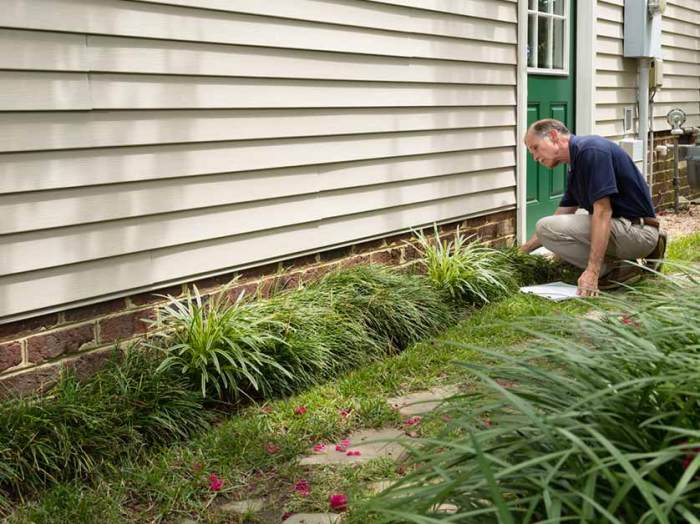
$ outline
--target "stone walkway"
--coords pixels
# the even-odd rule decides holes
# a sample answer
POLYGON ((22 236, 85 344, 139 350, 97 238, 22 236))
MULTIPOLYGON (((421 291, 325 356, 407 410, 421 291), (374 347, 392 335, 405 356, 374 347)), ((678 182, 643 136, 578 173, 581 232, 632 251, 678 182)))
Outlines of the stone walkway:
MULTIPOLYGON (((393 428, 385 428, 376 430, 360 430, 350 435, 340 443, 326 444, 324 448, 309 449, 308 455, 300 460, 299 464, 303 466, 328 465, 342 465, 364 463, 377 458, 387 457, 399 462, 404 457, 407 444, 410 440, 405 431, 393 428)), ((438 408, 445 399, 458 394, 458 388, 451 387, 440 387, 387 399, 388 403, 404 417, 411 417, 430 412, 438 408)), ((330 513, 300 513, 289 516, 283 524, 340 524, 344 514, 330 513)), ((264 499, 252 499, 227 503, 220 507, 220 511, 240 514, 254 514, 263 510, 266 503, 264 499)), ((391 485, 392 481, 381 481, 370 484, 371 492, 377 493, 386 489, 391 485)), ((451 507, 446 506, 439 509, 449 513, 455 510, 451 507)))

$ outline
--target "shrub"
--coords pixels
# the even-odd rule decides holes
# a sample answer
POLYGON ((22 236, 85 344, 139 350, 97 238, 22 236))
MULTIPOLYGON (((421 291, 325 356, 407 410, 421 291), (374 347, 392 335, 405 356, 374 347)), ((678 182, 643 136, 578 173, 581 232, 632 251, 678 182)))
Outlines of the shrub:
POLYGON ((434 225, 434 239, 429 238, 422 232, 417 233, 419 249, 422 257, 421 262, 427 270, 427 274, 433 285, 450 296, 454 300, 477 304, 482 304, 509 294, 516 285, 512 269, 502 252, 485 246, 479 241, 462 235, 458 228, 450 241, 440 239, 437 225, 434 225))
POLYGON ((431 334, 454 319, 454 311, 441 294, 432 287, 429 281, 422 276, 403 273, 395 269, 380 265, 359 265, 328 274, 319 282, 318 287, 332 297, 332 305, 338 313, 360 319, 372 337, 381 345, 396 350, 402 350, 411 344, 431 334))
POLYGON ((116 350, 107 366, 85 382, 80 383, 72 370, 65 370, 47 397, 14 399, 0 403, 0 487, 15 493, 23 493, 60 480, 85 479, 104 463, 115 462, 136 453, 145 446, 187 437, 208 424, 208 416, 202 409, 201 401, 192 393, 185 379, 172 374, 157 371, 158 361, 152 352, 134 349, 126 352, 122 359, 116 350))
POLYGON ((654 292, 632 291, 623 299, 611 300, 610 306, 621 312, 601 322, 567 317, 529 319, 520 329, 539 336, 537 342, 517 354, 485 352, 499 364, 493 368, 464 364, 468 370, 482 380, 484 388, 468 397, 453 400, 454 422, 443 435, 428 442, 419 450, 414 472, 370 504, 378 522, 433 522, 441 520, 456 522, 604 522, 677 523, 696 522, 700 503, 700 322, 699 283, 681 280, 660 285, 654 292), (458 507, 456 515, 436 511, 444 502, 458 507), (634 312, 627 312, 630 304, 635 304, 634 312))
POLYGON ((261 315, 260 310, 243 301, 243 294, 232 304, 227 303, 224 292, 216 294, 204 301, 196 288, 182 301, 171 298, 169 304, 161 308, 157 320, 152 322, 155 332, 156 343, 151 347, 162 348, 166 354, 159 370, 174 370, 188 377, 201 391, 203 398, 213 389, 218 398, 230 396, 234 398, 251 390, 259 391, 263 368, 274 368, 282 374, 290 374, 267 353, 268 348, 285 343, 273 333, 280 328, 280 323, 271 315, 261 315))

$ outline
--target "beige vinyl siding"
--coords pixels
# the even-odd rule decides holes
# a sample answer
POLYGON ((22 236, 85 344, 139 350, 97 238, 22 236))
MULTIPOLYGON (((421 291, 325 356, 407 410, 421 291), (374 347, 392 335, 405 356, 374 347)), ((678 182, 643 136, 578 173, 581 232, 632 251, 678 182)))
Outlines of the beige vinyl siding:
POLYGON ((634 59, 623 58, 624 18, 624 0, 598 0, 595 47, 595 74, 593 79, 595 87, 595 124, 593 132, 613 140, 618 140, 624 136, 624 107, 636 107, 637 64, 634 59))
MULTIPOLYGON (((655 95, 653 111, 653 131, 664 131, 669 129, 666 119, 667 112, 674 107, 681 107, 688 115, 688 125, 700 126, 700 3, 693 0, 669 0, 662 21, 663 76, 663 88, 655 95)), ((624 107, 632 106, 636 112, 636 91, 638 80, 638 63, 636 59, 623 58, 623 0, 598 0, 598 22, 596 42, 596 71, 595 80, 596 94, 595 133, 617 140, 624 136, 624 107)))
POLYGON ((664 78, 663 87, 656 96, 653 113, 654 130, 666 130, 670 129, 665 116, 671 108, 678 107, 682 108, 688 116, 686 126, 700 126, 700 2, 684 0, 669 0, 662 22, 662 41, 664 60, 664 78))
POLYGON ((515 164, 517 3, 503 0, 411 0, 348 2, 343 0, 297 0, 291 2, 204 0, 8 0, 0 12, 0 234, 0 319, 6 320, 144 290, 398 232, 416 226, 509 208, 515 204, 515 164))

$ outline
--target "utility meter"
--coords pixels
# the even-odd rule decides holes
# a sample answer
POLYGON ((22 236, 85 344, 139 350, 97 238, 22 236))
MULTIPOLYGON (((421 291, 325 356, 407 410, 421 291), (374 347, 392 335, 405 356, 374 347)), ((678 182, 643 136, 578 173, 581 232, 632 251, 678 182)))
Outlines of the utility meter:
POLYGON ((624 56, 640 58, 662 58, 661 41, 661 18, 666 6, 666 0, 624 0, 624 56))

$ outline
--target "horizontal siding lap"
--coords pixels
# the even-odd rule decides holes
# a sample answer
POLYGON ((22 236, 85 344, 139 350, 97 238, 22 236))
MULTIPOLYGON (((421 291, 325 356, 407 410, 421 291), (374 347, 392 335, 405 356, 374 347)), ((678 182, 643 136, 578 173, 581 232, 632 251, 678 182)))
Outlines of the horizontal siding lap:
POLYGON ((513 43, 517 42, 517 30, 514 24, 500 21, 496 16, 490 25, 479 20, 448 14, 387 5, 383 6, 364 2, 357 2, 318 0, 294 0, 294 2, 272 2, 264 0, 237 0, 234 4, 228 0, 136 0, 145 3, 171 5, 196 8, 200 8, 297 20, 355 26, 404 32, 446 36, 457 38, 484 39, 513 43))
POLYGON ((72 264, 91 260, 204 241, 221 237, 228 237, 370 211, 374 211, 461 195, 512 187, 514 183, 513 168, 475 173, 461 174, 345 190, 197 210, 61 229, 52 231, 48 238, 44 233, 5 236, 0 274, 9 274, 72 264))
POLYGON ((0 178, 4 181, 2 190, 7 193, 181 177, 229 172, 233 169, 242 171, 369 159, 508 146, 515 145, 515 130, 511 127, 469 130, 425 132, 343 137, 315 138, 194 145, 159 146, 119 149, 6 154, 0 168, 0 178))
POLYGON ((23 0, 11 0, 10 5, 0 13, 0 27, 21 28, 188 41, 302 49, 453 60, 480 60, 499 63, 516 63, 515 48, 513 44, 450 38, 438 36, 406 35, 386 31, 286 20, 177 7, 108 0, 97 3, 92 0, 33 0, 29 9, 23 0))
POLYGON ((37 112, 12 115, 12 119, 0 117, 0 150, 5 152, 87 148, 241 140, 252 140, 307 136, 319 136, 452 129, 515 125, 515 109, 511 106, 489 107, 364 108, 344 109, 221 110, 144 111, 37 112))
POLYGON ((7 234, 128 218, 279 198, 331 190, 397 182, 460 173, 475 172, 515 166, 514 147, 506 147, 482 150, 407 157, 294 168, 175 179, 26 193, 4 196, 0 208, 4 220, 0 224, 0 234, 7 234))
POLYGON ((374 236, 403 231, 413 226, 421 225, 514 205, 516 196, 512 187, 508 189, 448 198, 434 202, 414 204, 384 211, 342 217, 326 224, 305 224, 241 236, 234 241, 230 238, 214 239, 195 245, 186 245, 132 255, 83 263, 77 265, 15 275, 0 278, 0 314, 5 316, 55 306, 55 297, 60 297, 66 303, 107 295, 116 289, 125 290, 157 286, 182 279, 183 275, 194 276, 235 267, 249 263, 249 253, 254 251, 260 261, 277 258, 374 236))

